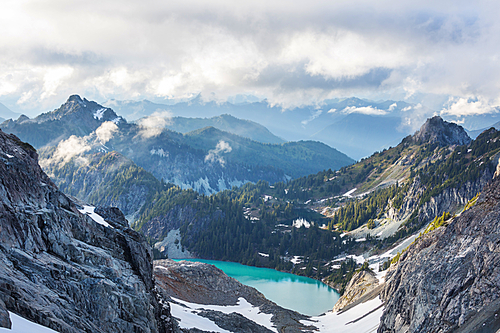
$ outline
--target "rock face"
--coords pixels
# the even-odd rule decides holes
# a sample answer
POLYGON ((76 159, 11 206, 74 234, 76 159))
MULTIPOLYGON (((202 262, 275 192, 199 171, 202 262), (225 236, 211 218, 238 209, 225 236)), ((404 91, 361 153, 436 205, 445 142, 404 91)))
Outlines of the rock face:
POLYGON ((428 119, 420 129, 420 130, 415 133, 412 138, 414 142, 418 144, 427 143, 436 143, 441 146, 470 144, 471 139, 463 128, 457 124, 444 121, 440 116, 435 116, 428 119))
POLYGON ((38 165, 36 151, 13 135, 0 132, 0 325, 8 326, 4 310, 10 311, 62 333, 72 332, 169 332, 172 328, 169 306, 155 290, 150 251, 144 237, 128 228, 122 213, 114 209, 96 209, 108 220, 109 226, 105 226, 80 213, 77 206, 56 187, 38 165))
MULTIPOLYGON (((236 280, 227 276, 224 272, 212 265, 202 263, 182 261, 177 262, 167 259, 154 261, 154 272, 159 290, 163 293, 164 297, 174 297, 188 302, 200 304, 231 305, 236 305, 241 296, 254 306, 258 306, 261 312, 273 314, 272 321, 279 332, 301 332, 309 328, 298 321, 309 318, 293 311, 282 308, 267 299, 259 292, 253 288, 242 284, 236 280)), ((235 330, 237 332, 268 332, 264 327, 257 328, 250 322, 245 321, 236 314, 226 315, 217 311, 207 311, 204 316, 214 321, 221 327, 230 330, 237 324, 247 328, 235 330)))
POLYGON ((379 282, 374 273, 363 270, 354 275, 349 282, 347 286, 344 293, 335 305, 333 309, 334 312, 340 311, 344 309, 348 306, 357 302, 361 300, 368 300, 372 296, 374 297, 378 295, 377 291, 379 291, 379 282))
POLYGON ((498 315, 500 308, 500 216, 500 179, 496 178, 484 189, 475 206, 461 214, 446 227, 441 227, 417 240, 400 258, 399 264, 391 268, 386 277, 386 285, 382 293, 382 297, 386 303, 378 332, 489 332, 498 330, 500 326, 498 315))

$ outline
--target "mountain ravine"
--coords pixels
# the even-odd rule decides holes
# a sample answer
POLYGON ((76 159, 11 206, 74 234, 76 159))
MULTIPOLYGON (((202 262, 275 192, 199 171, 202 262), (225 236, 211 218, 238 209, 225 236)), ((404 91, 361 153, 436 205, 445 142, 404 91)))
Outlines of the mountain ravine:
POLYGON ((102 208, 98 211, 107 219, 99 223, 79 211, 83 209, 61 193, 38 165, 36 151, 28 144, 21 142, 17 137, 0 132, 0 322, 3 327, 11 326, 7 310, 62 333, 91 332, 128 332, 161 333, 173 331, 169 305, 155 289, 150 249, 143 236, 128 228, 127 223, 119 210, 102 208))

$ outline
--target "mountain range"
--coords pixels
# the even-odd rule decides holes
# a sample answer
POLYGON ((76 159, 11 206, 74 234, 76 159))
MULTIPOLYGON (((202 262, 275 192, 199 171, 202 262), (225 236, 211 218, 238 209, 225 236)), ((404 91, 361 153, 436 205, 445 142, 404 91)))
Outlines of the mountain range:
MULTIPOLYGON (((222 131, 212 127, 207 127, 184 134, 165 129, 171 118, 161 115, 155 115, 140 119, 134 123, 130 123, 110 109, 74 95, 59 108, 51 112, 44 113, 32 119, 22 116, 15 120, 7 120, 0 125, 4 131, 15 134, 41 151, 43 165, 49 173, 53 173, 52 169, 62 167, 74 158, 79 167, 88 155, 101 152, 116 151, 150 172, 159 180, 171 182, 184 188, 193 188, 202 193, 209 194, 249 182, 264 180, 272 183, 302 176, 325 169, 338 169, 353 162, 349 157, 322 143, 310 141, 290 142, 279 144, 266 144, 222 131)), ((247 134, 257 136, 263 133, 269 138, 273 136, 261 126, 227 116, 223 116, 211 121, 226 124, 250 124, 255 131, 247 127, 247 134)), ((176 118, 177 124, 182 124, 184 120, 176 118)))
MULTIPOLYGON (((273 184, 262 180, 207 196, 163 181, 125 155, 126 141, 137 156, 147 143, 138 124, 130 124, 109 110, 73 96, 60 110, 37 120, 18 119, 19 123, 7 122, 20 133, 46 124, 60 131, 53 135, 31 135, 41 143, 46 142, 40 153, 46 157, 41 161, 54 179, 79 198, 65 195, 39 166, 37 151, 14 135, 0 131, 0 310, 0 325, 8 328, 14 313, 60 332, 180 332, 176 319, 171 314, 171 308, 184 309, 177 298, 185 292, 187 302, 217 295, 219 302, 232 302, 237 297, 249 298, 254 306, 274 319, 264 327, 240 314, 211 310, 207 304, 189 312, 236 333, 242 327, 251 332, 277 328, 293 331, 313 329, 332 331, 340 328, 325 326, 328 321, 362 306, 363 311, 341 327, 344 331, 356 323, 365 321, 379 332, 496 332, 500 327, 498 317, 500 288, 497 277, 500 266, 498 251, 500 204, 499 181, 500 132, 491 127, 472 140, 461 126, 433 117, 394 147, 377 152, 357 163, 273 184), (252 265, 270 267, 324 280, 346 295, 338 313, 312 318, 274 307, 257 293, 239 286, 210 267, 162 261, 153 262, 147 240, 156 244, 154 256, 163 256, 168 241, 178 239, 179 251, 197 257, 237 261, 252 265), (138 215, 133 227, 145 236, 130 229, 120 209, 88 206, 82 199, 100 201, 128 209, 138 215), (80 137, 63 128, 69 122, 68 116, 82 121, 80 137), (79 145, 88 150, 67 159, 61 150, 68 139, 73 152, 79 145), (377 288, 365 289, 373 281, 367 274, 379 281, 377 288), (204 290, 198 295, 190 285, 194 283, 204 290), (399 249, 397 254, 385 256, 387 249, 399 249), (110 120, 93 123, 104 117, 110 120)), ((184 134, 162 130, 156 140, 174 142, 182 150, 203 150, 206 139, 196 141, 197 132, 183 142, 184 134)), ((209 138, 215 133, 234 145, 247 140, 213 128, 198 130, 209 138)))

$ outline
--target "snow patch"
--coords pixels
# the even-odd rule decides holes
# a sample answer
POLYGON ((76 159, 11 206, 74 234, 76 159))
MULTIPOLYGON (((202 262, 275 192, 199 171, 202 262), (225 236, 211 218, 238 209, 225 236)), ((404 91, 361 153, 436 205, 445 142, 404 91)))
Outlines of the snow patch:
POLYGON ((151 155, 159 155, 161 157, 168 157, 169 155, 169 153, 164 151, 164 149, 162 148, 158 149, 151 149, 150 152, 151 155))
POLYGON ((343 194, 344 197, 347 197, 352 198, 352 193, 353 193, 358 189, 356 188, 353 189, 343 194))
POLYGON ((10 329, 4 328, 0 328, 0 332, 13 333, 57 333, 57 331, 51 329, 41 325, 37 324, 26 319, 16 314, 9 311, 10 319, 12 323, 12 328, 10 329))
POLYGON ((300 258, 300 256, 295 256, 290 260, 293 264, 297 265, 295 264, 299 264, 303 262, 303 259, 300 258))
POLYGON ((81 212, 80 213, 90 216, 93 220, 99 224, 104 225, 102 226, 113 228, 113 227, 106 222, 102 217, 94 212, 95 207, 91 206, 87 206, 85 205, 84 204, 83 209, 77 209, 81 212))
POLYGON ((310 228, 311 225, 313 225, 313 222, 309 222, 306 220, 302 218, 297 218, 299 219, 294 220, 292 226, 296 228, 301 228, 303 225, 306 228, 310 228))
POLYGON ((101 120, 104 114, 107 109, 106 108, 103 108, 96 110, 93 115, 95 120, 96 119, 101 120))
POLYGON ((185 306, 185 307, 170 302, 172 315, 180 320, 179 324, 181 328, 196 328, 207 331, 224 332, 228 332, 206 318, 197 315, 197 313, 204 309, 209 310, 218 311, 227 314, 235 312, 240 314, 248 319, 253 321, 265 327, 274 332, 278 333, 271 320, 273 316, 272 314, 267 314, 260 311, 259 307, 255 307, 244 298, 240 297, 238 300, 237 305, 233 306, 203 305, 184 301, 171 297, 174 301, 185 306))
POLYGON ((264 253, 260 253, 260 251, 258 254, 263 257, 269 257, 269 254, 264 253))
POLYGON ((383 310, 382 302, 379 297, 360 304, 353 308, 341 313, 335 313, 330 311, 323 315, 317 317, 313 317, 309 320, 301 320, 300 322, 305 325, 315 326, 320 332, 333 332, 337 333, 352 332, 376 332, 379 326, 380 320, 383 310))

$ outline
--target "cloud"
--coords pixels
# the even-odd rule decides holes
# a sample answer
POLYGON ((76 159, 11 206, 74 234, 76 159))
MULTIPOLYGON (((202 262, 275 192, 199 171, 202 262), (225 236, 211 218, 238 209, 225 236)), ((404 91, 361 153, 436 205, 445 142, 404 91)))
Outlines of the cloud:
POLYGON ((320 109, 315 111, 314 111, 308 119, 304 120, 300 123, 305 126, 306 125, 313 120, 319 117, 323 112, 324 111, 320 109))
POLYGON ((397 108, 397 103, 394 103, 390 105, 388 111, 392 111, 395 110, 396 106, 397 108))
POLYGON ((38 113, 56 108, 75 92, 94 100, 127 99, 160 101, 166 98, 180 99, 199 94, 221 100, 239 93, 265 97, 271 103, 288 107, 310 103, 318 103, 327 98, 356 96, 370 98, 412 99, 416 103, 436 95, 464 97, 472 95, 491 100, 498 100, 500 88, 500 22, 497 18, 500 3, 489 1, 476 2, 434 1, 403 2, 395 0, 384 0, 375 4, 365 0, 341 1, 312 0, 306 3, 297 1, 207 1, 198 0, 176 1, 151 0, 146 7, 134 0, 109 0, 104 4, 96 0, 74 1, 69 5, 60 0, 25 1, 4 0, 0 14, 0 101, 16 111, 29 110, 38 113))
POLYGON ((384 115, 388 113, 387 111, 375 108, 371 106, 363 107, 358 107, 353 106, 349 107, 346 107, 346 108, 342 110, 342 112, 348 114, 355 113, 359 113, 367 115, 384 115))
POLYGON ((114 123, 110 121, 105 121, 107 122, 102 123, 96 130, 95 132, 102 144, 106 144, 113 136, 118 130, 118 126, 114 123))
POLYGON ((496 108, 491 106, 488 102, 483 99, 479 99, 473 100, 465 98, 460 98, 456 99, 452 98, 448 107, 441 110, 441 114, 446 115, 460 116, 471 115, 479 115, 492 113, 499 112, 496 108))
POLYGON ((172 114, 168 111, 158 110, 151 115, 147 117, 142 118, 137 121, 137 123, 139 126, 139 135, 145 138, 149 138, 157 136, 161 134, 165 127, 171 122, 172 114))
POLYGON ((89 142, 89 137, 79 137, 72 135, 66 140, 61 141, 57 146, 53 154, 49 159, 45 159, 40 161, 40 165, 45 168, 51 165, 57 165, 61 166, 69 162, 73 158, 91 150, 92 146, 89 142))
POLYGON ((209 150, 208 154, 205 157, 205 162, 218 162, 222 165, 220 166, 225 166, 225 161, 222 156, 219 155, 223 153, 228 153, 232 151, 232 147, 226 142, 222 140, 220 140, 217 144, 215 149, 209 150))

